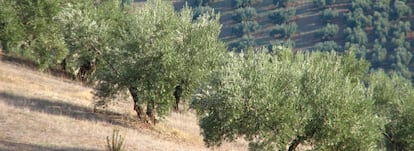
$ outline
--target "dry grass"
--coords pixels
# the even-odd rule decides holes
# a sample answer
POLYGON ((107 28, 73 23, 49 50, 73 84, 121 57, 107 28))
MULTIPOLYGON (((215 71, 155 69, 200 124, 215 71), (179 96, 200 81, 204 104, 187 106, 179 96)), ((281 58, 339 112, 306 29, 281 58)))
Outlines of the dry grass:
MULTIPOLYGON (((121 135, 125 136, 125 149, 129 151, 175 150, 179 151, 188 150, 211 150, 204 146, 195 115, 191 113, 174 113, 164 121, 154 127, 143 124, 139 121, 135 120, 131 106, 131 101, 120 101, 111 105, 110 107, 103 111, 98 113, 93 113, 93 100, 92 89, 82 86, 77 83, 60 78, 37 72, 19 65, 4 62, 0 61, 0 150, 12 151, 25 150, 75 150, 105 150, 106 136, 110 136, 114 128, 118 128, 121 135)), ((226 143, 221 147, 213 150, 247 150, 246 143, 242 141, 232 143, 226 143)))

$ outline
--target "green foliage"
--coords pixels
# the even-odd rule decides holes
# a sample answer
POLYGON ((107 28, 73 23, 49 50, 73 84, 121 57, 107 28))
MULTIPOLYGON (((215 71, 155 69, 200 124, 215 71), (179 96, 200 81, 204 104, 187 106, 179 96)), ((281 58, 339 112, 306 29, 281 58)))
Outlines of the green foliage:
POLYGON ((205 14, 214 14, 215 12, 213 8, 208 6, 199 6, 201 7, 197 7, 193 9, 193 20, 196 20, 201 16, 205 14))
POLYGON ((272 21, 273 22, 277 24, 280 24, 285 23, 291 19, 296 13, 296 8, 281 8, 283 9, 279 9, 274 12, 269 14, 268 16, 272 21))
POLYGON ((332 39, 337 33, 338 33, 339 29, 338 25, 334 24, 330 24, 328 23, 324 28, 320 29, 316 32, 316 36, 319 37, 321 37, 324 41, 332 39))
POLYGON ((54 19, 54 18, 62 8, 59 2, 54 0, 41 0, 37 1, 27 0, 23 0, 14 2, 9 0, 2 0, 0 6, 1 7, 0 22, 2 27, 0 39, 6 44, 6 48, 9 53, 31 59, 39 65, 39 69, 44 70, 50 66, 58 64, 66 57, 68 50, 66 49, 62 34, 60 30, 59 25, 54 19), (12 35, 14 31, 16 35, 12 35))
POLYGON ((327 8, 329 9, 325 9, 321 14, 321 17, 324 22, 328 22, 334 19, 339 16, 339 13, 337 9, 327 8))
POLYGON ((327 5, 331 5, 335 3, 337 1, 335 0, 313 0, 313 3, 316 5, 320 7, 325 7, 327 5))
POLYGON ((368 42, 367 34, 366 33, 362 28, 357 27, 355 28, 348 28, 345 30, 345 34, 347 34, 346 38, 347 42, 354 43, 361 45, 366 45, 368 42))
POLYGON ((124 139, 126 139, 119 134, 119 130, 118 129, 114 129, 113 132, 111 139, 110 140, 109 136, 106 137, 107 141, 107 145, 106 147, 107 151, 121 151, 125 150, 123 149, 124 143, 124 139))
POLYGON ((373 47, 372 52, 373 50, 372 55, 372 57, 371 58, 373 63, 374 69, 376 66, 377 68, 380 63, 381 65, 381 63, 386 61, 387 53, 387 49, 383 47, 381 43, 380 43, 378 39, 376 39, 374 44, 373 47))
POLYGON ((234 0, 232 1, 233 3, 233 7, 238 8, 250 7, 253 6, 254 3, 260 2, 260 0, 234 0))
POLYGON ((403 22, 401 21, 396 24, 395 24, 391 27, 390 32, 391 32, 393 37, 391 40, 392 47, 390 48, 395 48, 400 47, 408 49, 410 48, 410 43, 406 42, 406 38, 408 34, 411 30, 411 27, 410 22, 403 22))
POLYGON ((391 0, 376 0, 374 4, 374 9, 379 12, 389 12, 390 10, 390 6, 391 0))
POLYGON ((211 3, 215 1, 216 0, 188 0, 188 4, 189 2, 190 6, 195 7, 203 7, 207 6, 211 3))
POLYGON ((231 44, 230 43, 230 48, 239 52, 242 51, 249 50, 247 49, 252 48, 256 46, 256 44, 255 39, 252 38, 246 35, 244 35, 240 40, 231 44))
POLYGON ((365 45, 357 43, 350 42, 346 42, 344 47, 346 51, 347 50, 351 50, 354 51, 357 57, 360 58, 366 58, 366 57, 368 50, 365 45))
POLYGON ((260 28, 260 25, 255 21, 242 21, 242 22, 237 24, 233 27, 232 32, 238 36, 248 35, 249 34, 254 32, 260 28))
POLYGON ((284 40, 279 40, 271 42, 271 43, 268 47, 269 52, 270 52, 274 53, 272 52, 280 51, 282 47, 283 48, 287 48, 291 49, 295 47, 295 41, 294 41, 290 39, 286 39, 284 40))
POLYGON ((19 18, 18 13, 16 9, 16 1, 4 0, 0 1, 0 41, 3 48, 6 52, 13 51, 17 51, 11 49, 18 49, 20 44, 24 41, 25 34, 24 30, 24 26, 19 18))
POLYGON ((251 7, 247 7, 243 8, 238 8, 235 12, 235 13, 232 17, 236 22, 249 21, 253 21, 254 19, 257 15, 256 9, 251 7))
POLYGON ((388 35, 388 33, 390 29, 390 24, 388 18, 388 14, 386 12, 382 13, 375 11, 374 14, 374 23, 373 21, 374 29, 374 33, 380 40, 381 38, 381 42, 385 43, 386 39, 388 35))
POLYGON ((277 6, 278 7, 287 7, 287 5, 290 0, 273 0, 273 4, 277 6))
POLYGON ((391 151, 402 150, 414 150, 414 139, 411 137, 414 136, 414 119, 413 121, 414 114, 413 110, 414 106, 414 93, 413 88, 410 81, 401 77, 396 74, 387 75, 382 70, 373 74, 370 79, 370 92, 373 94, 375 111, 377 115, 384 118, 383 134, 383 142, 384 148, 391 151))
POLYGON ((412 12, 411 8, 407 5, 405 1, 399 0, 395 0, 393 4, 392 2, 392 8, 390 14, 390 18, 396 20, 400 19, 404 16, 409 16, 413 13, 412 12))
POLYGON ((270 35, 274 37, 279 36, 283 38, 289 38, 296 32, 297 28, 297 24, 295 22, 291 22, 293 23, 285 24, 277 25, 275 29, 273 29, 270 33, 270 35))
POLYGON ((355 11, 357 9, 362 9, 366 12, 369 12, 367 11, 371 10, 372 6, 372 1, 370 0, 352 0, 351 3, 351 11, 355 11))
POLYGON ((334 53, 322 53, 318 52, 293 54, 291 50, 279 49, 272 54, 251 51, 239 54, 230 53, 230 60, 210 77, 209 83, 202 87, 194 100, 194 106, 200 119, 200 125, 205 142, 210 146, 219 145, 224 140, 233 140, 238 137, 244 137, 251 143, 250 150, 288 150, 294 150, 298 144, 311 143, 315 150, 376 150, 377 141, 381 136, 379 118, 375 117, 372 106, 373 101, 366 91, 365 84, 360 80, 367 75, 368 63, 364 61, 355 59, 354 55, 350 54, 342 57, 334 53))
POLYGON ((213 14, 207 14, 200 17, 194 22, 192 12, 189 8, 184 8, 181 12, 177 13, 171 4, 166 2, 154 0, 147 2, 145 6, 139 9, 122 12, 123 16, 119 16, 118 20, 111 20, 116 26, 112 29, 113 35, 109 42, 112 45, 103 49, 100 55, 102 62, 98 67, 96 77, 99 82, 96 88, 97 96, 106 99, 128 88, 135 101, 136 108, 147 105, 147 114, 153 115, 156 113, 161 117, 168 114, 173 103, 173 95, 174 87, 179 84, 183 89, 183 99, 185 100, 202 82, 205 77, 222 61, 223 53, 226 51, 224 45, 218 38, 219 32, 221 27, 218 21, 218 17, 213 14))
POLYGON ((99 53, 102 53, 103 49, 110 46, 111 30, 115 28, 115 23, 109 21, 117 18, 121 18, 121 8, 118 7, 114 1, 109 1, 101 2, 98 6, 92 2, 76 1, 74 2, 65 4, 65 8, 56 17, 60 24, 64 35, 64 39, 69 52, 65 59, 65 68, 74 75, 78 74, 80 68, 91 63, 96 63, 99 53))
POLYGON ((365 16, 363 10, 364 9, 358 8, 354 10, 353 11, 346 14, 348 27, 352 27, 350 28, 356 27, 360 27, 365 28, 363 27, 371 26, 372 22, 372 17, 370 16, 365 16))
POLYGON ((325 42, 320 42, 316 44, 313 46, 313 50, 322 51, 328 51, 326 52, 333 51, 339 51, 343 48, 334 41, 323 41, 325 42))

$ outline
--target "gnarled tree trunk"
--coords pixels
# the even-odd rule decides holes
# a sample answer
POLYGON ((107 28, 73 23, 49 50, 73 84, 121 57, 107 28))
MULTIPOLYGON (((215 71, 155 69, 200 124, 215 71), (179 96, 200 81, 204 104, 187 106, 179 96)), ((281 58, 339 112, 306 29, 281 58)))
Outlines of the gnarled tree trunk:
POLYGON ((182 96, 182 91, 183 91, 181 86, 179 85, 175 87, 174 96, 176 101, 175 103, 174 110, 177 111, 179 110, 178 105, 179 107, 180 100, 181 94, 182 96))
POLYGON ((143 111, 142 107, 139 106, 139 104, 138 91, 136 87, 129 87, 129 91, 133 99, 134 103, 134 110, 136 111, 137 115, 140 120, 143 119, 143 111))
POLYGON ((155 101, 153 100, 149 100, 151 101, 147 103, 147 107, 146 114, 151 122, 155 125, 157 122, 155 116, 155 101))
POLYGON ((295 151, 295 150, 299 144, 306 140, 306 137, 302 136, 297 136, 295 140, 293 140, 288 149, 288 151, 295 151))

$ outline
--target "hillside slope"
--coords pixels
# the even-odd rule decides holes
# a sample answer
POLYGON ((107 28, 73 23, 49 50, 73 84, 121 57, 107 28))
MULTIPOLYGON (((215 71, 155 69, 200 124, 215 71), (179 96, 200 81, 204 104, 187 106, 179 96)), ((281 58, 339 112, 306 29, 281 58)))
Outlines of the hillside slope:
MULTIPOLYGON (((270 34, 279 24, 272 21, 269 17, 270 14, 284 8, 273 4, 273 0, 252 0, 253 3, 249 7, 256 9, 257 15, 253 16, 252 21, 256 21, 259 26, 256 30, 247 33, 254 42, 256 47, 265 46, 276 43, 285 42, 289 39, 294 42, 294 48, 298 50, 304 50, 311 49, 316 43, 326 41, 315 36, 315 32, 324 27, 326 23, 323 22, 320 15, 326 7, 337 10, 340 14, 329 22, 338 25, 340 30, 334 37, 328 40, 333 40, 342 46, 345 46, 346 36, 344 31, 347 27, 347 20, 346 13, 350 12, 352 0, 335 0, 334 4, 321 7, 314 4, 314 0, 288 0, 286 8, 292 8, 296 10, 294 14, 287 22, 297 24, 297 29, 291 37, 287 38, 271 36, 270 34)), ((186 2, 191 6, 193 3, 200 2, 206 2, 202 7, 211 7, 218 13, 220 13, 221 17, 220 21, 223 25, 220 37, 221 39, 230 45, 242 41, 242 36, 237 36, 233 31, 234 27, 239 23, 232 18, 236 14, 237 8, 234 7, 233 0, 173 0, 174 4, 177 9, 182 8, 186 2)), ((413 16, 402 19, 406 21, 410 21, 412 25, 414 21, 413 16)), ((412 10, 414 7, 414 2, 409 1, 406 3, 412 10)), ((414 32, 410 32, 409 36, 407 36, 407 41, 412 41, 413 37, 411 36, 414 32)), ((373 43, 373 37, 370 37, 369 48, 373 43)), ((372 32, 371 27, 365 29, 368 33, 372 32)), ((193 5, 196 9, 198 7, 193 5)))
MULTIPOLYGON (((93 113, 93 97, 91 88, 84 87, 76 83, 32 70, 13 63, 0 61, 0 150, 4 151, 18 151, 23 150, 27 151, 70 150, 105 150, 106 136, 110 136, 114 128, 120 129, 121 135, 125 136, 126 140, 125 144, 126 150, 137 151, 149 151, 158 150, 162 151, 171 150, 211 150, 204 146, 195 115, 191 113, 174 113, 164 121, 154 127, 143 124, 135 119, 131 108, 130 101, 119 101, 111 105, 106 109, 102 109, 97 113, 93 113)), ((215 150, 247 150, 247 143, 240 141, 236 143, 228 143, 215 150)))

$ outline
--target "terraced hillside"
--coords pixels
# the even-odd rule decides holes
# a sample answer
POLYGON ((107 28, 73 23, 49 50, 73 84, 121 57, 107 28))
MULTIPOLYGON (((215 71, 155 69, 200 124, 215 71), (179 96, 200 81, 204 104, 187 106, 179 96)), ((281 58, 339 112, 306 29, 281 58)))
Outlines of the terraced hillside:
MULTIPOLYGON (((290 9, 294 8, 296 11, 295 15, 290 18, 288 22, 295 22, 298 26, 296 32, 289 38, 295 42, 295 49, 307 49, 312 47, 315 43, 324 41, 313 34, 323 27, 325 23, 321 17, 323 10, 329 8, 337 10, 339 14, 329 22, 336 24, 341 28, 336 36, 328 40, 334 40, 343 46, 345 43, 345 35, 343 31, 347 28, 347 21, 346 14, 349 13, 352 6, 352 0, 336 0, 333 4, 329 4, 322 6, 315 4, 315 0, 288 0, 286 8, 290 9)), ((252 7, 256 10, 257 14, 254 19, 260 26, 260 28, 250 34, 254 37, 257 44, 256 46, 266 46, 271 43, 282 40, 286 40, 286 38, 271 37, 270 33, 278 24, 273 23, 269 16, 269 14, 284 8, 273 4, 273 0, 263 0, 259 1, 256 1, 247 7, 252 7)), ((236 42, 242 38, 233 34, 233 28, 238 22, 232 19, 238 7, 234 7, 234 0, 205 0, 208 1, 200 5, 195 3, 203 3, 203 0, 186 0, 187 3, 197 9, 197 7, 210 7, 212 8, 221 15, 221 22, 223 25, 222 34, 220 35, 223 40, 229 43, 236 42)), ((185 4, 185 0, 178 0, 174 2, 177 9, 181 8, 185 4)), ((412 16, 407 16, 401 20, 413 22, 414 21, 412 16)), ((414 7, 414 2, 408 1, 406 4, 412 8, 414 7)), ((372 32, 372 29, 366 27, 366 31, 372 32)), ((408 36, 407 39, 412 40, 412 36, 408 36)))
POLYGON ((358 55, 370 61, 374 69, 380 68, 390 71, 396 71, 408 78, 412 78, 414 67, 413 50, 411 46, 414 42, 414 32, 412 32, 412 24, 414 24, 414 18, 412 11, 414 7, 414 1, 393 0, 278 0, 181 0, 173 2, 178 10, 186 2, 194 8, 196 16, 202 12, 214 11, 221 14, 222 31, 220 37, 224 41, 229 45, 229 49, 240 50, 250 47, 265 47, 277 45, 285 45, 293 47, 296 50, 303 50, 342 51, 351 49, 357 51, 358 55))

